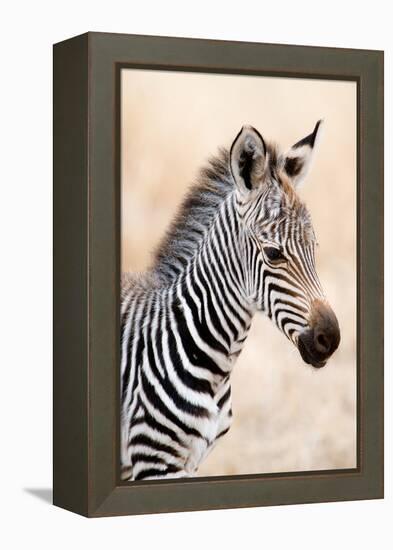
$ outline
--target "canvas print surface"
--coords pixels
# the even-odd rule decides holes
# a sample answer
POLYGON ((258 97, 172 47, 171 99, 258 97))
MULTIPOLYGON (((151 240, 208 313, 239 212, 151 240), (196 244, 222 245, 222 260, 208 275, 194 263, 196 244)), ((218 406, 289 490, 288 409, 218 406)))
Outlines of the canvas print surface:
POLYGON ((356 158, 357 128, 356 83, 343 81, 121 69, 121 343, 120 387, 121 476, 124 481, 346 469, 357 467, 356 268, 356 158))

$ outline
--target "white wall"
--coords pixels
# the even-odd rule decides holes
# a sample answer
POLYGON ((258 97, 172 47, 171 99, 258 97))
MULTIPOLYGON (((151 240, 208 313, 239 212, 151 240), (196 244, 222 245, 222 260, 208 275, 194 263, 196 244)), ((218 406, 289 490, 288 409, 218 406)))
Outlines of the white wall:
POLYGON ((387 309, 391 304, 391 239, 392 222, 391 159, 392 33, 387 1, 374 0, 365 4, 353 1, 306 2, 301 0, 274 2, 224 2, 148 1, 108 2, 72 0, 49 3, 36 0, 3 5, 1 18, 0 151, 1 295, 0 299, 1 347, 0 419, 2 440, 0 486, 1 525, 0 539, 7 538, 4 548, 106 548, 110 547, 177 548, 237 548, 241 547, 310 549, 357 548, 390 548, 392 541, 392 467, 391 343, 392 315, 387 313, 387 347, 386 364, 387 410, 386 497, 385 501, 325 504, 217 512, 86 520, 51 506, 36 495, 47 497, 51 480, 51 43, 89 30, 332 46, 386 49, 387 143, 386 175, 387 231, 387 309))

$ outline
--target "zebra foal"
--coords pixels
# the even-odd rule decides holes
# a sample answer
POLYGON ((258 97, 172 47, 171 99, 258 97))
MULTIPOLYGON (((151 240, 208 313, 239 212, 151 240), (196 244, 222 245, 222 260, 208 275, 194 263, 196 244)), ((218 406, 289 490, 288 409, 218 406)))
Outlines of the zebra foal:
POLYGON ((309 212, 297 193, 297 188, 307 174, 321 127, 319 121, 313 132, 282 154, 252 127, 244 126, 235 139, 229 151, 223 149, 200 174, 199 181, 189 192, 157 251, 151 270, 140 276, 124 275, 122 283, 121 310, 121 460, 122 478, 126 480, 156 479, 192 476, 218 440, 229 430, 232 417, 230 375, 245 342, 253 316, 258 311, 263 311, 298 349, 304 361, 319 369, 339 346, 340 334, 337 320, 324 295, 315 268, 315 236, 309 212))

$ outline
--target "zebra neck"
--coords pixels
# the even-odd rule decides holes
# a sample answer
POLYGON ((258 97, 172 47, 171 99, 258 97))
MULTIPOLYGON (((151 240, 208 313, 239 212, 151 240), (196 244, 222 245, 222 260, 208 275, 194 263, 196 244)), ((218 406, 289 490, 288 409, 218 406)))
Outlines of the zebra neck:
POLYGON ((196 256, 189 264, 174 286, 176 294, 176 307, 181 310, 190 337, 195 345, 204 350, 220 367, 226 375, 230 372, 246 340, 254 312, 254 308, 247 296, 244 280, 244 268, 242 256, 242 246, 239 240, 241 233, 229 204, 224 204, 216 219, 205 236, 196 256))

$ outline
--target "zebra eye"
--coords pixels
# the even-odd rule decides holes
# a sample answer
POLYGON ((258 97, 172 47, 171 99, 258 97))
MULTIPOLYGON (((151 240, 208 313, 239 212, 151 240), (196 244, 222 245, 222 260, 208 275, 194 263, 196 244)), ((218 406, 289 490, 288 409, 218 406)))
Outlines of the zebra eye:
POLYGON ((274 247, 266 247, 263 249, 265 255, 270 262, 280 262, 285 261, 285 257, 279 249, 274 247))

